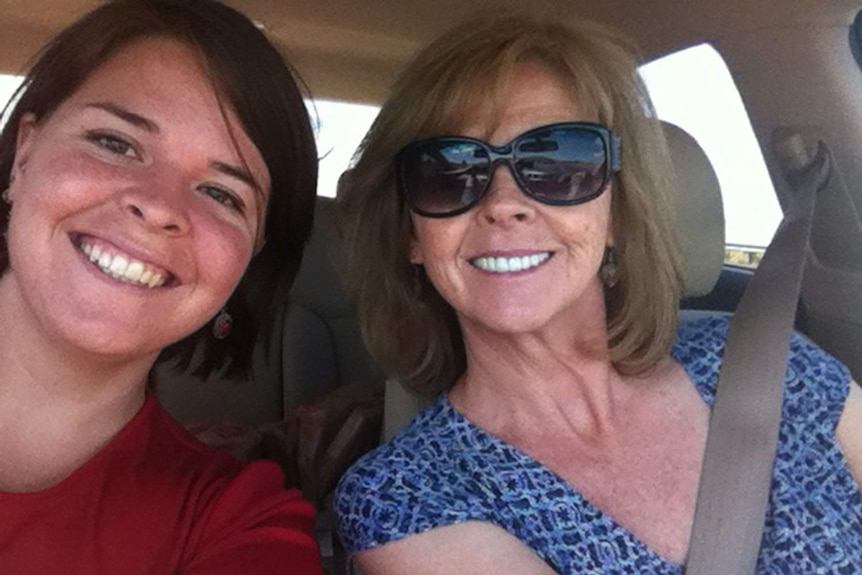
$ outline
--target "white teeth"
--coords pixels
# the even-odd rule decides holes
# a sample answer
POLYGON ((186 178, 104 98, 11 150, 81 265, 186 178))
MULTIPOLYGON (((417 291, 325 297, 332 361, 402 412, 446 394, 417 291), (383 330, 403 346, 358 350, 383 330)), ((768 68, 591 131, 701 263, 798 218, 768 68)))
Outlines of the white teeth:
POLYGON ((144 271, 144 266, 142 262, 136 261, 132 261, 127 267, 124 275, 128 279, 132 281, 139 281, 144 271))
POLYGON ((550 252, 537 253, 526 256, 506 258, 502 257, 481 257, 471 260, 472 265, 484 271, 495 273, 503 273, 524 271, 538 266, 550 258, 550 252))
POLYGON ((105 273, 118 280, 152 288, 163 286, 167 277, 162 274, 145 268, 145 264, 137 260, 131 260, 124 256, 118 254, 114 255, 104 251, 97 245, 95 246, 82 242, 80 248, 83 253, 105 273))
POLYGON ((129 263, 123 256, 115 255, 109 269, 112 274, 116 274, 121 276, 124 275, 129 263))

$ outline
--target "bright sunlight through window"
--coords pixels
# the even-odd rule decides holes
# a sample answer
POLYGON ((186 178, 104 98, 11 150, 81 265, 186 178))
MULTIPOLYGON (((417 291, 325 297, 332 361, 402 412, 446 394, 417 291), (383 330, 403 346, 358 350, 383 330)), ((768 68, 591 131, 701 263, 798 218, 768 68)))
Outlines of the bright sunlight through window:
MULTIPOLYGON (((0 74, 0 113, 2 111, 23 79, 23 77, 14 75, 0 74)), ((5 123, 5 116, 0 118, 0 129, 5 123)))
POLYGON ((335 197, 338 178, 347 169, 354 153, 379 112, 379 107, 332 101, 319 100, 308 104, 311 116, 315 121, 319 161, 318 195, 335 197))
POLYGON ((739 93, 722 58, 712 46, 704 44, 674 53, 642 66, 640 70, 649 90, 659 117, 683 128, 699 142, 710 159, 721 185, 726 221, 726 242, 729 248, 762 248, 768 245, 782 217, 781 211, 759 147, 739 93))

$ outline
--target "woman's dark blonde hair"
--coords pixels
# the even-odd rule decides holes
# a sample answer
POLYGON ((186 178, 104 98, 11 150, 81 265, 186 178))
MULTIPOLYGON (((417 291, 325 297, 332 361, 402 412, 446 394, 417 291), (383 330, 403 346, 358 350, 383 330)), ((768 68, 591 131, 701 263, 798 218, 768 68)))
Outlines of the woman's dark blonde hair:
POLYGON ((520 62, 538 62, 556 74, 579 101, 592 106, 598 120, 621 137, 622 169, 614 179, 612 205, 613 230, 619 266, 619 283, 606 291, 609 357, 618 370, 632 374, 645 372, 669 353, 676 331, 681 275, 669 196, 671 171, 662 131, 637 68, 637 52, 626 39, 594 23, 580 22, 573 26, 539 21, 516 13, 498 17, 473 19, 455 28, 421 51, 400 77, 361 146, 338 195, 341 228, 344 237, 346 282, 352 291, 367 347, 384 370, 416 392, 432 393, 447 389, 465 369, 464 345, 455 312, 434 289, 421 267, 410 264, 409 249, 412 232, 409 212, 396 188, 391 161, 399 149, 411 141, 429 136, 455 133, 467 123, 469 111, 496 106, 494 97, 520 62))

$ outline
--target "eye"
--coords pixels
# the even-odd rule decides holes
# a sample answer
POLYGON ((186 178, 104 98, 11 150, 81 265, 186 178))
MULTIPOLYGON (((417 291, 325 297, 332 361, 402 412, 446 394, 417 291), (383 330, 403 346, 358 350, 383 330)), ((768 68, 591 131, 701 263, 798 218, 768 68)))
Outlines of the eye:
POLYGON ((209 185, 199 186, 198 190, 220 204, 234 211, 241 213, 243 212, 244 204, 235 194, 217 186, 209 185))
POLYGON ((138 157, 133 144, 122 137, 109 133, 94 131, 87 133, 87 139, 99 147, 115 155, 130 157, 138 157))

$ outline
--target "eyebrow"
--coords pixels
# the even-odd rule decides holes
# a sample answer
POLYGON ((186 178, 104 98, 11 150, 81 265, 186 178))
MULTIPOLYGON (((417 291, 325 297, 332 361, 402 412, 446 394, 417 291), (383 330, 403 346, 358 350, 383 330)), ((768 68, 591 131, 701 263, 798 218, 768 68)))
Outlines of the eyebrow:
POLYGON ((159 133, 161 128, 153 121, 114 103, 102 102, 97 102, 86 105, 89 107, 100 109, 106 111, 131 124, 136 127, 152 133, 159 133))
POLYGON ((246 169, 223 162, 219 161, 212 161, 211 166, 212 168, 236 179, 246 184, 256 191, 258 194, 263 195, 263 191, 253 177, 246 169))

